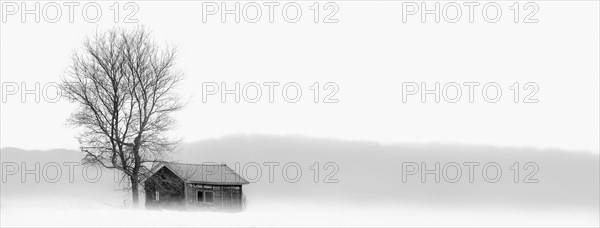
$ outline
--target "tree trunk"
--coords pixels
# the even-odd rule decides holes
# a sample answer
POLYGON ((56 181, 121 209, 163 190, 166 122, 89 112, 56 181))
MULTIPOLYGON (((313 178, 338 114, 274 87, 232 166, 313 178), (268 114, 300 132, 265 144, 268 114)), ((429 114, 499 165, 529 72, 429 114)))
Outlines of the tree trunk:
POLYGON ((132 151, 134 155, 134 164, 131 177, 132 189, 132 207, 135 208, 139 208, 139 193, 138 189, 139 181, 138 176, 139 178, 139 171, 141 164, 141 158, 139 154, 139 150, 141 143, 141 137, 142 137, 141 133, 135 138, 134 142, 133 151, 132 151))
POLYGON ((132 208, 139 208, 139 196, 138 183, 138 179, 136 175, 135 175, 131 177, 132 191, 132 208))

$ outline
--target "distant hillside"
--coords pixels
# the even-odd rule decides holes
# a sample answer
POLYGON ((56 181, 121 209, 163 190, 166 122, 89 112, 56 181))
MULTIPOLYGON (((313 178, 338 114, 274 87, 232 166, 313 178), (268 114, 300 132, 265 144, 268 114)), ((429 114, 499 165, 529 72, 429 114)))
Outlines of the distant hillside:
MULTIPOLYGON (((580 152, 523 148, 502 148, 487 146, 433 144, 411 145, 385 145, 361 141, 348 141, 291 136, 238 135, 184 144, 173 156, 173 160, 187 163, 224 162, 250 180, 255 182, 244 187, 244 193, 249 204, 270 200, 284 202, 288 200, 314 201, 315 205, 334 203, 340 203, 362 206, 419 204, 474 206, 562 209, 571 208, 598 211, 599 195, 599 155, 580 152), (421 184, 421 173, 407 177, 407 183, 402 182, 402 162, 426 163, 427 169, 433 169, 436 161, 443 165, 454 161, 462 167, 462 178, 456 183, 449 183, 442 175, 439 183, 435 183, 433 174, 426 175, 428 182, 421 184), (497 183, 487 183, 482 176, 482 165, 496 162, 502 169, 502 175, 497 183), (533 169, 526 170, 522 167, 529 162, 535 162, 539 169, 532 179, 537 179, 540 183, 520 183, 533 169), (474 183, 469 183, 468 169, 463 162, 480 162, 474 173, 474 183), (519 183, 513 183, 514 172, 509 169, 515 161, 520 163, 519 183), (282 169, 287 163, 288 169, 288 179, 300 179, 295 183, 285 182, 282 169), (273 184, 269 179, 269 168, 268 163, 273 167, 273 184), (319 162, 317 183, 315 183, 315 162, 319 162), (296 177, 295 167, 302 169, 301 176, 296 177), (322 183, 327 177, 331 182, 338 179, 338 183, 322 183), (261 168, 261 177, 257 177, 257 167, 261 168), (325 170, 326 163, 331 163, 325 170)), ((113 172, 104 171, 102 179, 95 183, 86 183, 80 175, 75 175, 75 183, 70 183, 65 176, 57 183, 35 183, 27 176, 27 183, 20 183, 20 175, 8 175, 6 183, 2 184, 2 199, 24 197, 54 197, 58 195, 83 198, 118 204, 129 196, 127 192, 116 191, 120 186, 114 182, 113 172)), ((1 148, 1 158, 2 164, 26 162, 28 168, 36 162, 40 162, 42 167, 50 162, 61 164, 65 162, 78 162, 83 154, 76 151, 61 150, 41 151, 26 151, 14 148, 1 148)), ((457 175, 452 166, 445 178, 451 178, 457 175)), ((83 172, 83 168, 79 166, 77 172, 83 172)), ((63 165, 63 173, 67 172, 63 165)))
POLYGON ((30 201, 35 201, 37 207, 46 203, 53 204, 59 202, 63 202, 68 199, 95 202, 115 206, 122 206, 130 193, 122 190, 112 170, 101 169, 97 167, 87 167, 80 164, 83 154, 77 151, 58 149, 46 151, 32 150, 23 150, 15 148, 1 148, 0 153, 0 159, 2 163, 1 176, 3 181, 0 192, 3 204, 14 201, 21 203, 26 203, 30 201))
MULTIPOLYGON (((236 135, 217 139, 206 140, 183 145, 173 158, 176 160, 190 162, 225 162, 232 167, 238 161, 242 170, 245 164, 249 174, 243 174, 254 178, 254 163, 261 164, 263 175, 257 183, 251 184, 245 190, 249 198, 317 200, 323 202, 330 200, 341 200, 359 205, 368 204, 404 204, 408 203, 453 204, 464 206, 486 205, 491 207, 504 206, 546 208, 562 208, 571 207, 598 210, 599 193, 599 155, 582 152, 551 150, 539 150, 528 148, 503 148, 488 146, 431 144, 395 145, 384 145, 363 141, 349 141, 290 136, 236 135), (440 162, 441 166, 450 162, 456 162, 462 166, 462 178, 456 183, 446 182, 442 176, 439 184, 434 182, 434 175, 427 175, 427 182, 422 184, 420 175, 407 176, 407 183, 402 182, 402 162, 426 163, 427 169, 433 169, 436 162, 440 162), (538 179, 539 183, 513 183, 513 173, 510 169, 514 162, 519 162, 521 166, 519 176, 521 182, 533 169, 524 170, 524 165, 529 162, 535 162, 539 169, 532 179, 538 179), (298 163, 303 171, 301 180, 297 183, 289 183, 282 180, 282 165, 292 162, 298 163), (498 163, 502 169, 502 178, 496 183, 488 183, 482 179, 482 166, 492 162, 498 163), (336 184, 326 184, 321 182, 333 169, 324 170, 323 166, 328 162, 335 162, 340 169, 334 177, 340 181, 336 184), (275 182, 270 184, 268 176, 268 166, 262 165, 265 162, 280 162, 281 165, 275 168, 275 182), (474 183, 469 183, 468 167, 461 165, 465 162, 478 162, 482 165, 475 167, 474 183), (310 168, 315 161, 321 165, 320 183, 313 183, 314 172, 310 168)), ((449 166, 447 178, 455 177, 455 169, 449 166)), ((491 168, 488 175, 493 177, 495 169, 491 168)), ((290 176, 294 175, 294 169, 289 169, 290 176)))

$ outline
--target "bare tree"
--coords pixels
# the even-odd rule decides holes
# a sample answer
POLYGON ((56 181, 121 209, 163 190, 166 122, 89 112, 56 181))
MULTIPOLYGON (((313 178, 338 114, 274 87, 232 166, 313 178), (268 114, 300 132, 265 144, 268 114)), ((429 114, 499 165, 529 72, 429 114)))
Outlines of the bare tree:
POLYGON ((78 104, 78 108, 66 122, 82 130, 78 137, 81 149, 86 154, 82 163, 102 166, 111 169, 116 169, 122 172, 131 189, 133 206, 139 207, 139 183, 148 170, 144 165, 164 159, 179 141, 168 137, 166 133, 175 125, 170 114, 181 109, 183 105, 174 90, 184 77, 173 69, 175 61, 175 49, 169 47, 162 49, 152 40, 150 32, 141 27, 133 29, 113 29, 103 33, 97 33, 86 40, 81 50, 75 52, 72 58, 72 64, 68 69, 61 85, 64 95, 78 104))

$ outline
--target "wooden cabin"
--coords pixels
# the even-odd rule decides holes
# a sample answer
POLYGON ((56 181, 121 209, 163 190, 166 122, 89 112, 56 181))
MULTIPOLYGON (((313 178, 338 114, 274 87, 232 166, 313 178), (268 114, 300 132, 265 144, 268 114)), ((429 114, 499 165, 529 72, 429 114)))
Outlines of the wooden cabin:
POLYGON ((242 189, 242 186, 250 183, 226 165, 210 164, 188 164, 167 162, 163 162, 150 171, 150 176, 143 181, 145 193, 145 205, 147 209, 173 209, 196 210, 242 210, 245 200, 242 189))

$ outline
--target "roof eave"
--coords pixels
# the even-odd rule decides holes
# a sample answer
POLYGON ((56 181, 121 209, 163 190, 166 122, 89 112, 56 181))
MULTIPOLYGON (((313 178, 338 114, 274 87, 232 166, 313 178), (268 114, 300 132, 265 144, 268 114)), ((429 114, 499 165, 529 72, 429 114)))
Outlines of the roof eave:
POLYGON ((248 182, 233 182, 235 183, 229 182, 214 182, 196 181, 192 181, 188 180, 183 182, 187 183, 186 184, 190 183, 197 184, 217 185, 246 185, 250 183, 248 182))

